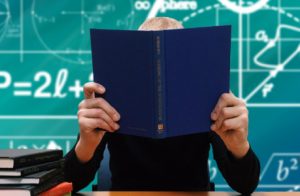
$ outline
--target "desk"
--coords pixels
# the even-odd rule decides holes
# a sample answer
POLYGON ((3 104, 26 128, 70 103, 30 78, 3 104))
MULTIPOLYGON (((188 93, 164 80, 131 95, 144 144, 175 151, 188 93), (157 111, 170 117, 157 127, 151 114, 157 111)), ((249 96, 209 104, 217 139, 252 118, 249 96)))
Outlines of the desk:
MULTIPOLYGON (((238 193, 228 192, 125 192, 119 191, 121 192, 98 192, 82 193, 78 195, 87 196, 236 196, 240 195, 238 193)), ((300 192, 258 192, 251 194, 254 196, 300 196, 300 192)))

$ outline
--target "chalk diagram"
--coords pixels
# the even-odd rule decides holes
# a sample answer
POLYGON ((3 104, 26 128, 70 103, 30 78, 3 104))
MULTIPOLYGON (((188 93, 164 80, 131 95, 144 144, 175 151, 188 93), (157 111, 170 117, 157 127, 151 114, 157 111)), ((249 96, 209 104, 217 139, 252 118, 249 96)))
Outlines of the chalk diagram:
MULTIPOLYGON (((300 107, 300 99, 291 101, 284 99, 295 95, 286 93, 287 89, 293 91, 295 86, 299 86, 300 74, 299 56, 300 52, 300 20, 295 11, 299 12, 300 8, 284 6, 281 5, 284 0, 275 0, 271 1, 265 0, 255 1, 237 1, 219 0, 219 3, 203 7, 192 13, 182 18, 181 22, 186 26, 190 26, 190 24, 203 24, 203 19, 211 17, 211 23, 206 25, 221 25, 230 22, 234 24, 233 31, 232 45, 234 54, 237 58, 231 63, 235 64, 231 70, 231 73, 236 73, 237 77, 237 95, 245 101, 249 107, 300 107), (265 23, 252 24, 251 21, 259 21, 265 14, 270 16, 274 21, 269 24, 268 17, 266 17, 265 23), (281 89, 282 97, 269 98, 281 89), (222 18, 222 13, 226 12, 226 19, 222 18), (288 85, 293 85, 292 89, 287 88, 288 85), (285 80, 282 82, 282 75, 285 80), (257 26, 260 24, 264 26, 257 26)), ((274 189, 294 191, 299 190, 298 178, 299 174, 299 162, 300 158, 299 153, 287 153, 272 153, 262 171, 260 178, 260 182, 259 189, 274 189)), ((229 188, 228 185, 218 184, 216 188, 229 188)), ((212 176, 216 176, 215 168, 213 166, 210 171, 212 176)))
POLYGON ((132 4, 131 0, 127 1, 118 7, 118 4, 111 0, 83 0, 65 1, 65 3, 60 2, 56 3, 52 1, 50 5, 48 0, 33 0, 31 11, 31 19, 34 30, 40 42, 47 51, 62 60, 68 63, 81 64, 91 64, 89 29, 92 28, 108 28, 112 26, 121 29, 126 27, 127 28, 131 26, 133 22, 133 17, 134 12, 132 8, 132 4), (121 12, 121 10, 131 10, 128 12, 121 12), (67 28, 66 27, 66 22, 68 23, 67 28))
MULTIPOLYGON (((175 11, 171 14, 177 15, 184 13, 179 19, 186 27, 194 24, 211 25, 233 24, 234 28, 232 43, 233 48, 232 52, 236 59, 232 59, 232 72, 237 77, 232 79, 237 81, 236 95, 245 100, 249 107, 300 107, 300 97, 297 102, 297 97, 291 100, 285 98, 298 94, 300 67, 299 63, 300 25, 300 4, 292 6, 284 6, 283 2, 290 2, 290 0, 235 0, 215 0, 214 4, 203 6, 199 2, 197 10, 192 10, 188 13, 175 11), (263 18, 267 22, 254 24, 253 21, 259 21, 263 18), (276 96, 280 90, 284 92, 281 97, 276 96), (289 94, 284 90, 291 90, 296 92, 289 94)), ((83 65, 91 63, 89 46, 88 29, 93 27, 106 28, 131 29, 133 25, 137 25, 138 12, 134 7, 136 0, 126 0, 119 4, 114 0, 85 0, 59 1, 33 0, 29 2, 30 6, 26 6, 26 1, 20 0, 20 25, 14 26, 21 29, 15 33, 20 36, 20 50, 8 51, 0 51, 1 54, 20 54, 20 56, 28 54, 49 54, 65 63, 83 65), (33 27, 34 32, 30 32, 37 37, 41 47, 30 51, 23 47, 23 15, 26 20, 25 26, 29 25, 33 27), (26 8, 30 7, 30 12, 23 13, 24 7, 24 3, 26 8), (29 13, 30 20, 26 18, 29 13)), ((282 187, 286 189, 291 187, 291 191, 300 190, 299 185, 293 183, 298 182, 300 153, 282 153, 278 152, 271 155, 266 164, 262 169, 261 178, 263 184, 259 187, 266 188, 282 187), (264 181, 265 176, 272 176, 271 181, 264 181)), ((0 0, 0 43, 5 37, 11 18, 9 0, 0 0)), ((76 139, 76 137, 62 136, 58 137, 54 136, 28 136, 19 138, 21 140, 45 140, 52 139, 61 140, 76 139)), ((160 15, 160 8, 165 0, 154 0, 150 10, 146 12, 148 18, 160 15)), ((211 177, 217 176, 217 171, 212 164, 211 177)), ((5 140, 12 139, 17 140, 18 136, 0 137, 5 140)), ((43 119, 43 116, 29 116, 30 119, 43 119)), ((228 188, 228 185, 217 184, 217 188, 228 188)), ((62 116, 63 118, 76 119, 76 116, 62 116)), ((49 142, 49 148, 57 147, 54 143, 49 142)), ((59 119, 56 115, 48 119, 59 119)), ((144 0, 140 2, 148 2, 144 0)), ((62 143, 57 143, 62 146, 62 143)))
POLYGON ((233 31, 232 47, 234 54, 238 59, 232 59, 232 67, 231 72, 236 73, 238 82, 236 94, 246 102, 249 107, 300 107, 300 98, 297 92, 297 87, 296 83, 299 79, 300 66, 297 62, 300 51, 300 21, 299 16, 295 10, 299 11, 299 8, 293 7, 285 7, 281 5, 284 0, 274 0, 246 1, 238 0, 236 1, 222 0, 218 3, 204 7, 182 18, 181 22, 185 25, 201 23, 204 19, 209 17, 212 19, 210 25, 234 24, 233 31), (265 23, 261 22, 254 23, 253 21, 259 21, 266 15, 265 23), (273 16, 272 21, 267 21, 273 16))
POLYGON ((10 18, 10 12, 9 5, 7 0, 0 0, 0 42, 2 41, 3 37, 4 37, 6 32, 7 32, 9 20, 10 18))
POLYGON ((281 58, 281 61, 277 63, 267 63, 263 61, 260 60, 261 57, 268 52, 277 48, 280 43, 280 38, 283 30, 287 30, 291 31, 300 33, 300 28, 288 25, 280 24, 276 30, 276 34, 274 38, 270 39, 265 35, 264 34, 261 38, 265 43, 266 41, 266 46, 256 54, 254 58, 254 62, 259 66, 264 68, 271 69, 269 76, 264 79, 245 99, 247 101, 251 99, 251 97, 261 89, 262 89, 262 93, 263 97, 267 97, 268 93, 271 93, 272 89, 273 87, 274 89, 274 84, 272 83, 267 83, 272 80, 270 79, 276 78, 277 75, 285 69, 287 65, 297 57, 300 53, 300 42, 295 45, 292 52, 288 54, 288 56, 284 59, 281 58))

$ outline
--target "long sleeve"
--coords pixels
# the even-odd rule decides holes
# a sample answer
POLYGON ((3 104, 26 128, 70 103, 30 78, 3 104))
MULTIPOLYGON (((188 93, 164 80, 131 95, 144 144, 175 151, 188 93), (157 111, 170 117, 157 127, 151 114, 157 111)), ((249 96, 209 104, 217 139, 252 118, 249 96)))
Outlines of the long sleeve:
POLYGON ((76 192, 88 185, 94 178, 97 171, 100 165, 100 163, 103 158, 103 153, 105 149, 106 143, 106 138, 104 135, 104 137, 98 146, 91 160, 86 163, 81 163, 78 159, 75 152, 75 149, 76 143, 73 148, 66 154, 65 159, 65 170, 64 168, 66 181, 74 183, 73 184, 73 192, 76 192))
POLYGON ((216 160, 218 167, 222 174, 225 179, 232 189, 240 193, 245 194, 249 194, 253 192, 256 188, 259 182, 260 166, 259 160, 251 148, 251 146, 247 153, 243 158, 239 159, 235 158, 230 151, 228 151, 224 143, 216 133, 212 132, 210 138, 213 149, 214 159, 216 160))

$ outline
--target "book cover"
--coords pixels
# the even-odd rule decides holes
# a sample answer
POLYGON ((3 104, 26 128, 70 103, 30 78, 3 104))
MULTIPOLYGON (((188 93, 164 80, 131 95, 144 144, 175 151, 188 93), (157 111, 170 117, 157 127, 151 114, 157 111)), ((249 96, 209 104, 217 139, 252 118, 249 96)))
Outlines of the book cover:
POLYGON ((49 170, 55 168, 63 168, 64 164, 64 159, 60 159, 60 160, 48 162, 40 164, 33 165, 31 166, 23 167, 15 169, 0 169, 0 176, 2 177, 9 176, 14 177, 18 177, 27 175, 35 173, 46 170, 49 170))
POLYGON ((64 181, 64 180, 63 176, 58 176, 55 178, 53 178, 41 184, 37 185, 1 185, 0 188, 0 195, 4 195, 23 196, 35 196, 50 189, 51 188, 64 181))
POLYGON ((7 185, 11 184, 15 185, 20 184, 29 184, 27 185, 34 184, 40 184, 46 181, 56 177, 63 174, 63 170, 61 169, 52 169, 50 170, 46 170, 32 174, 21 177, 0 177, 0 185, 7 185))
POLYGON ((0 168, 8 168, 13 169, 27 166, 50 161, 54 161, 59 159, 62 158, 63 154, 62 150, 43 150, 23 149, 10 149, 6 150, 0 150, 0 168))
POLYGON ((210 131, 211 120, 210 115, 221 94, 229 91, 230 50, 231 36, 231 26, 217 26, 215 27, 204 27, 185 29, 154 31, 111 30, 91 29, 91 39, 94 81, 106 86, 106 92, 103 97, 118 110, 121 116, 119 133, 156 138, 161 138, 205 132, 210 131))

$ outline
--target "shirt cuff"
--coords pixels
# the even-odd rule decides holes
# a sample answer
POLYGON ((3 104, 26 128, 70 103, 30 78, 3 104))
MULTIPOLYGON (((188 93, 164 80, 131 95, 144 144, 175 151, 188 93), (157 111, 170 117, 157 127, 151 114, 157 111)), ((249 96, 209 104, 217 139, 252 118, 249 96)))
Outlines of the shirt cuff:
POLYGON ((241 158, 236 158, 229 150, 228 152, 230 161, 235 164, 238 164, 249 163, 249 161, 251 161, 254 155, 254 152, 252 150, 251 146, 250 146, 246 154, 241 158))
POLYGON ((72 163, 72 167, 75 168, 77 168, 88 167, 88 166, 93 164, 93 158, 91 158, 88 162, 82 163, 78 158, 75 151, 75 148, 74 148, 68 153, 67 158, 69 161, 70 159, 72 163))

